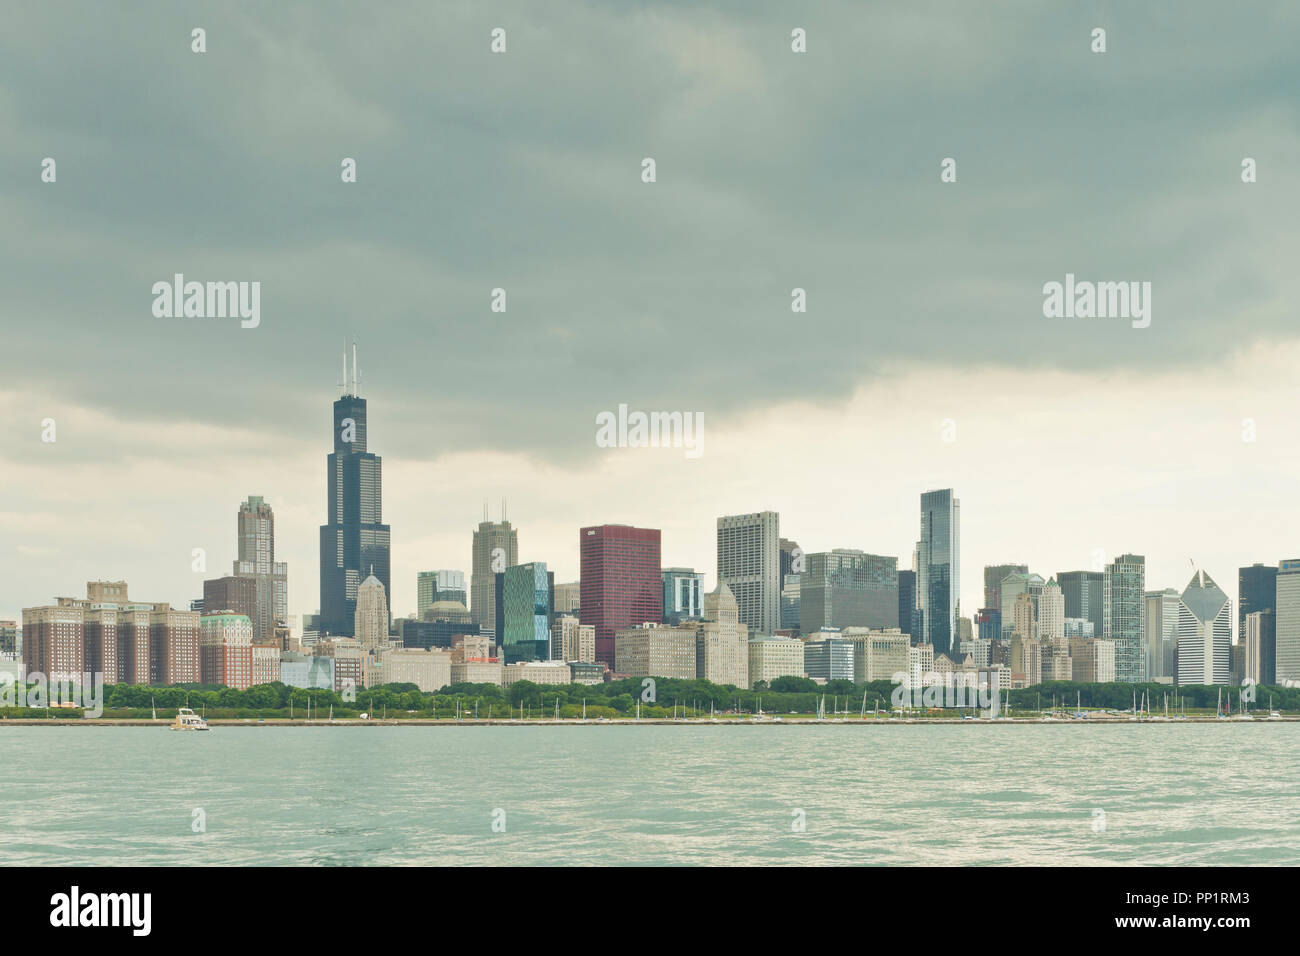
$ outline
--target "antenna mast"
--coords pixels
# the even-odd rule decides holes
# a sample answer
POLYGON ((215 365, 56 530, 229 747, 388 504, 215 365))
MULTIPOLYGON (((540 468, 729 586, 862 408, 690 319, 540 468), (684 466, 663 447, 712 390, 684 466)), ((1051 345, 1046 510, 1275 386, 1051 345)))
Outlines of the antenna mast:
POLYGON ((359 379, 357 367, 357 351, 355 337, 352 344, 352 394, 359 397, 359 379))

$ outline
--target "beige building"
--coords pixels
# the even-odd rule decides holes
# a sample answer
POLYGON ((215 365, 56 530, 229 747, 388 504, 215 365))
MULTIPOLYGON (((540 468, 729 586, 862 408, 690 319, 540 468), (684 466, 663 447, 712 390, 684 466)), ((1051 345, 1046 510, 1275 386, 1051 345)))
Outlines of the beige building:
POLYGON ((855 627, 845 627, 838 637, 854 643, 854 676, 858 683, 890 679, 896 674, 909 672, 909 651, 911 644, 909 635, 898 628, 874 629, 855 627))
POLYGON ((615 636, 615 672, 631 677, 654 677, 694 679, 696 675, 696 626, 689 624, 675 627, 654 622, 648 622, 637 626, 617 630, 615 636))
POLYGON ((385 590, 381 581, 372 574, 358 587, 354 620, 354 636, 366 651, 376 651, 382 646, 388 643, 388 604, 385 590))
POLYGON ((279 643, 273 642, 255 642, 251 645, 252 655, 252 678, 251 682, 252 686, 280 682, 280 663, 281 647, 279 643))
POLYGON ((721 685, 730 685, 740 688, 749 688, 749 653, 748 626, 739 621, 738 604, 726 583, 719 583, 715 591, 705 595, 703 601, 703 622, 696 624, 696 677, 721 685))
POLYGON ((556 661, 575 662, 595 662, 595 625, 581 625, 579 618, 570 614, 563 614, 556 619, 551 628, 551 658, 556 661))
POLYGON ((451 683, 452 656, 450 651, 443 649, 402 648, 390 645, 379 651, 375 659, 375 682, 385 684, 411 683, 416 685, 419 690, 426 693, 439 691, 451 683))
POLYGON ((1109 683, 1115 681, 1115 645, 1113 640, 1079 638, 1070 641, 1072 668, 1072 680, 1087 683, 1109 683))
POLYGON ((801 677, 805 675, 804 656, 804 642, 796 638, 772 636, 755 636, 748 641, 749 685, 751 689, 759 682, 769 683, 777 677, 790 676, 801 677))
POLYGON ((495 662, 497 658, 496 648, 493 637, 485 635, 453 635, 451 652, 452 656, 452 663, 487 662, 495 662))
POLYGON ((501 685, 503 678, 503 666, 498 660, 467 659, 460 662, 453 661, 451 665, 451 684, 457 684, 464 683, 501 685))
POLYGON ((519 681, 527 681, 540 685, 567 685, 572 683, 572 673, 568 663, 558 660, 553 661, 538 661, 518 662, 504 665, 502 676, 502 686, 508 686, 519 681))
POLYGON ((554 613, 559 614, 570 614, 580 608, 581 588, 580 582, 570 582, 568 583, 557 583, 554 587, 554 613))

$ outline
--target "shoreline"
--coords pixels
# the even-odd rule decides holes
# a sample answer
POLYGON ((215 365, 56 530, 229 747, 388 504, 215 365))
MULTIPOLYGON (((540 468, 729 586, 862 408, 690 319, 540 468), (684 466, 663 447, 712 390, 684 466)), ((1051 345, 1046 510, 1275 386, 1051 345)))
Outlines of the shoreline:
MULTIPOLYGON (((206 721, 211 728, 247 727, 342 728, 379 726, 388 727, 548 727, 721 726, 818 726, 993 725, 1001 726, 1050 725, 1072 726, 1093 724, 1116 725, 1134 724, 1276 724, 1300 721, 1300 715, 1242 720, 1209 716, 1191 716, 1179 718, 1146 717, 1140 718, 1108 716, 1080 718, 1021 717, 1001 718, 931 718, 915 717, 818 719, 814 717, 769 719, 735 718, 697 718, 589 719, 573 718, 453 719, 401 718, 360 720, 353 718, 332 720, 216 718, 206 721)), ((165 729, 171 726, 170 719, 110 718, 14 718, 0 720, 0 731, 6 726, 37 727, 151 727, 165 729)))

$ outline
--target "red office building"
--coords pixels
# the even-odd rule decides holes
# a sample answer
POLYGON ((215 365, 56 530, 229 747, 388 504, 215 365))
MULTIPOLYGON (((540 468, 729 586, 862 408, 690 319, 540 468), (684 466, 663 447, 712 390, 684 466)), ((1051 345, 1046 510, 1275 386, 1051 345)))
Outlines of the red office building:
POLYGON ((619 629, 646 622, 660 622, 662 618, 661 536, 660 529, 636 528, 624 525, 602 525, 580 529, 581 590, 580 613, 581 624, 595 626, 596 659, 612 669, 614 665, 614 637, 619 629))

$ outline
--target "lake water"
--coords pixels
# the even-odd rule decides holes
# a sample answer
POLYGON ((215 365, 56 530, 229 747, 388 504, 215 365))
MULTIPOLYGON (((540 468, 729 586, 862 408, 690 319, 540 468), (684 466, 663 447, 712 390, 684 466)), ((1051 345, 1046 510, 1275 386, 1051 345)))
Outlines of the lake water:
POLYGON ((0 796, 0 833, 6 865, 103 864, 546 864, 1300 864, 1300 728, 1293 724, 1179 725, 729 726, 218 728, 207 734, 173 733, 161 728, 0 728, 0 748, 9 772, 0 796))

